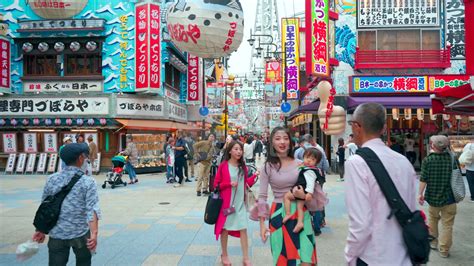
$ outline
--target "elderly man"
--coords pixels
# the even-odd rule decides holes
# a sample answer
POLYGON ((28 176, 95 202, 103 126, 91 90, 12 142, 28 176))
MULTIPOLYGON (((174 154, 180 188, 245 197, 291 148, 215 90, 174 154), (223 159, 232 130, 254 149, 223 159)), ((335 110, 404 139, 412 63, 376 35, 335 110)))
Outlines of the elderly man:
MULTIPOLYGON (((345 249, 345 257, 348 265, 412 265, 402 235, 402 229, 395 217, 387 218, 390 214, 391 210, 384 195, 381 190, 374 175, 363 158, 356 154, 347 159, 345 165, 346 195, 345 199, 349 218, 349 232, 345 249)), ((386 109, 378 103, 365 103, 357 107, 353 116, 353 120, 348 121, 351 126, 355 144, 360 147, 367 147, 374 151, 382 162, 400 195, 410 210, 414 211, 416 207, 416 174, 410 162, 402 155, 392 150, 384 144, 380 137, 386 129, 386 109)))
POLYGON ((205 195, 210 194, 209 187, 209 178, 212 158, 216 152, 215 143, 215 135, 210 134, 207 141, 205 140, 195 143, 193 147, 196 156, 202 154, 206 154, 206 158, 202 158, 199 162, 200 166, 199 169, 200 169, 199 173, 196 186, 196 192, 197 196, 201 196, 201 192, 205 195))
POLYGON ((429 222, 430 232, 435 238, 430 245, 432 249, 439 249, 439 255, 444 258, 449 257, 449 251, 452 245, 452 236, 454 221, 457 209, 456 203, 453 196, 450 182, 453 165, 452 156, 448 149, 449 141, 446 136, 438 135, 430 137, 430 141, 432 152, 422 161, 419 191, 419 203, 423 206, 425 199, 429 205, 429 222), (442 232, 438 239, 438 225, 440 218, 442 223, 442 232))
MULTIPOLYGON (((89 151, 87 144, 72 143, 67 145, 61 150, 60 155, 61 159, 66 163, 66 167, 60 172, 49 176, 46 183, 42 197, 42 202, 47 196, 56 194, 73 179, 74 176, 79 175, 80 177, 62 203, 61 210, 58 221, 49 233, 48 249, 49 255, 49 265, 67 265, 71 247, 76 255, 76 265, 91 265, 91 252, 94 252, 97 246, 98 230, 98 221, 101 217, 96 181, 91 177, 84 174, 81 168, 84 162, 88 159, 89 151)), ((33 234, 33 240, 42 243, 45 239, 45 234, 38 231, 33 234)))

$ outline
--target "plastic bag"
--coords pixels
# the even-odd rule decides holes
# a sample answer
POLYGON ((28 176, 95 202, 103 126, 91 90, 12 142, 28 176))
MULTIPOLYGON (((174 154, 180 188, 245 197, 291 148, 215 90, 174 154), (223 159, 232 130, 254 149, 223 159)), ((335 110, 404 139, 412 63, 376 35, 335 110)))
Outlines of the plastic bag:
POLYGON ((31 240, 27 240, 29 241, 23 243, 19 245, 18 246, 16 250, 17 260, 20 261, 24 261, 29 259, 36 254, 39 250, 39 245, 38 243, 31 240))

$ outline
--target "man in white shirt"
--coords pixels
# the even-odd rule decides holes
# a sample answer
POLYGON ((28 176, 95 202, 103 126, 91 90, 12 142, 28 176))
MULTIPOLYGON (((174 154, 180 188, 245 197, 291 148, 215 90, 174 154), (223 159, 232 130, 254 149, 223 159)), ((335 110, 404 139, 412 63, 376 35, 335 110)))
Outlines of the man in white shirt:
MULTIPOLYGON (((345 257, 348 265, 412 265, 402 235, 402 231, 395 216, 387 219, 391 212, 389 205, 367 163, 357 154, 348 159, 345 164, 346 196, 346 202, 349 218, 349 232, 345 249, 345 257)), ((399 193, 409 208, 414 211, 416 207, 416 174, 410 162, 402 155, 392 150, 383 143, 380 137, 386 128, 386 112, 384 107, 377 103, 366 103, 358 106, 353 115, 353 120, 348 121, 352 128, 355 144, 360 147, 368 147, 374 151, 382 162, 393 181, 399 193)))
POLYGON ((411 134, 408 134, 405 139, 404 143, 406 154, 406 156, 411 163, 412 164, 414 164, 416 161, 416 154, 414 150, 415 140, 413 139, 411 134))
POLYGON ((345 147, 348 148, 349 156, 347 157, 350 157, 355 154, 358 148, 356 144, 354 142, 353 138, 353 134, 350 134, 348 139, 347 144, 345 147))

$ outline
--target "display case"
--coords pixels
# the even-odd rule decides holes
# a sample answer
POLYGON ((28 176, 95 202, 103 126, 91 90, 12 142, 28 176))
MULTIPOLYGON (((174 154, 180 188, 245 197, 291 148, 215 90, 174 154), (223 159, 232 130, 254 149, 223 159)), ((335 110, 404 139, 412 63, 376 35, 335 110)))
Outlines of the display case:
MULTIPOLYGON (((163 148, 166 141, 166 133, 160 134, 161 133, 151 134, 153 133, 148 134, 131 134, 138 151, 138 164, 135 169, 137 173, 143 173, 164 172, 166 167, 163 148)), ((123 138, 123 147, 126 146, 125 142, 125 138, 123 138)))
POLYGON ((474 136, 470 135, 458 135, 454 136, 448 136, 448 138, 450 142, 450 146, 451 150, 455 153, 458 158, 462 152, 465 145, 469 143, 473 138, 474 140, 474 136))

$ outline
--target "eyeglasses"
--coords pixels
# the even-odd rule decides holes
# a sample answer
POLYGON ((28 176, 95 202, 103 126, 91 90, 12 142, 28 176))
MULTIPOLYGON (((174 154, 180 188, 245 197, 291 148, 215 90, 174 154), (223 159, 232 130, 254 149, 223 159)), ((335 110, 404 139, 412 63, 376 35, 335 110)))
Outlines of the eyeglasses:
POLYGON ((360 128, 361 126, 361 125, 358 121, 352 120, 348 120, 348 123, 351 127, 353 124, 357 124, 360 128))

